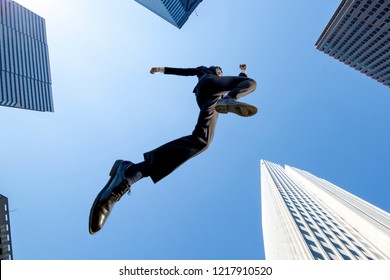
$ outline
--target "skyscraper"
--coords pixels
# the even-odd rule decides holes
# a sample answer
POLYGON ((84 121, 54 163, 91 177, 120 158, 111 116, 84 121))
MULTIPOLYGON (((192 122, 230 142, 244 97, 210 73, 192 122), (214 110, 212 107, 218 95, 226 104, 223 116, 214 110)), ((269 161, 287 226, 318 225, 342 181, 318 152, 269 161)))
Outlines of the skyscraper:
POLYGON ((134 0, 137 2, 175 26, 181 28, 195 9, 203 0, 134 0))
POLYGON ((332 259, 390 259, 390 214, 330 183, 307 172, 288 166, 283 167, 274 163, 261 160, 261 186, 262 224, 264 240, 265 256, 267 260, 290 259, 306 260, 315 259, 319 260, 332 259))
POLYGON ((12 246, 11 235, 10 224, 9 213, 8 202, 8 198, 0 194, 0 259, 3 260, 13 260, 12 246))
POLYGON ((343 0, 339 6, 319 38, 316 43, 317 49, 331 56, 389 87, 390 87, 390 4, 389 0, 343 0))
POLYGON ((0 0, 0 105, 39 111, 54 111, 53 104, 49 58, 46 34, 45 20, 41 17, 13 1, 7 0, 0 0))

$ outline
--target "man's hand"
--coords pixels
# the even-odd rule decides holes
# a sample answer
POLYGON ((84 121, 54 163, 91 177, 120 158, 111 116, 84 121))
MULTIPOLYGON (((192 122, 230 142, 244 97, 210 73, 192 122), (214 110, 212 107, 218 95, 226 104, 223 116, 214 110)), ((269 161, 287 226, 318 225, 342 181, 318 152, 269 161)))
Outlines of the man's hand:
POLYGON ((160 72, 160 67, 152 67, 150 71, 151 74, 153 74, 157 72, 160 72))
POLYGON ((245 64, 240 64, 239 67, 241 70, 246 71, 247 67, 247 65, 245 64))

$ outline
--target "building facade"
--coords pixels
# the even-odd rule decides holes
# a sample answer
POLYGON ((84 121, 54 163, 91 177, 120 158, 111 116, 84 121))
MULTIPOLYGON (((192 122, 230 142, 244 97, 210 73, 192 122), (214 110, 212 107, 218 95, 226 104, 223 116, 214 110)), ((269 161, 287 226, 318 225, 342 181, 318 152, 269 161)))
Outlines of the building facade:
POLYGON ((13 1, 7 0, 0 0, 0 105, 31 110, 53 112, 54 110, 52 94, 51 79, 46 31, 45 20, 41 17, 13 1))
POLYGON ((390 88, 390 1, 386 0, 343 0, 319 38, 316 43, 317 49, 327 54, 387 86, 390 88))
POLYGON ((203 0, 134 0, 165 20, 177 27, 181 28, 195 9, 203 0))
POLYGON ((264 240, 265 256, 267 260, 338 260, 355 260, 390 259, 390 214, 330 183, 307 172, 288 166, 283 167, 277 164, 261 160, 261 192, 262 214, 262 225, 264 240))
POLYGON ((0 194, 0 260, 13 260, 12 246, 11 233, 10 224, 9 211, 8 202, 8 198, 0 194))

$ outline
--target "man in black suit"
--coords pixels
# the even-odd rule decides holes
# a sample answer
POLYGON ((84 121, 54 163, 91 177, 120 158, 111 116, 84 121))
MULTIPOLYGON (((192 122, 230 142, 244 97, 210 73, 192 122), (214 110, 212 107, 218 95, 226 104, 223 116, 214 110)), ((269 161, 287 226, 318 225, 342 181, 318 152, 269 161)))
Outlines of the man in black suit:
POLYGON ((183 76, 197 76, 199 80, 193 91, 200 110, 196 126, 191 135, 185 136, 167 143, 151 151, 144 153, 144 161, 134 165, 131 161, 116 160, 110 172, 110 178, 108 182, 95 199, 91 209, 89 221, 89 234, 94 234, 102 228, 116 202, 129 190, 132 184, 145 177, 149 177, 156 183, 169 174, 186 161, 207 149, 212 140, 218 117, 218 113, 226 113, 230 112, 245 117, 251 116, 257 113, 257 107, 236 100, 256 90, 256 81, 246 76, 246 64, 240 64, 241 73, 237 76, 223 76, 222 68, 217 66, 190 68, 152 67, 149 73, 154 74, 158 72, 183 76))

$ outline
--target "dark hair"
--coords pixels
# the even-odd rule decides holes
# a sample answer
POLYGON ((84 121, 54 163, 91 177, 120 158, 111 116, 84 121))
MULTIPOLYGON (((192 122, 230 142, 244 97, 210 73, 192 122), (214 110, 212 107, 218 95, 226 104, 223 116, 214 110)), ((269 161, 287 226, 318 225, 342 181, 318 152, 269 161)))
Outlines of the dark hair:
POLYGON ((209 69, 216 75, 217 74, 216 71, 217 68, 221 70, 221 72, 223 72, 222 68, 219 66, 210 66, 209 69))

